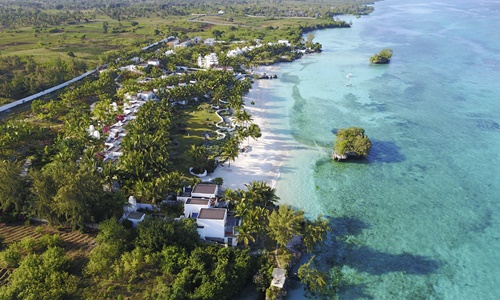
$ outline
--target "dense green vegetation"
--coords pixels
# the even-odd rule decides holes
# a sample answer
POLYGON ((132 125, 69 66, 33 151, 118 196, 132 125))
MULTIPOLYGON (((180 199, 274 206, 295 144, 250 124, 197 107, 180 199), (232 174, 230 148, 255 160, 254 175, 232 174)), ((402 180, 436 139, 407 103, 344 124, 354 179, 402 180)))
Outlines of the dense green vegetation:
POLYGON ((62 243, 62 239, 57 235, 43 235, 40 239, 36 240, 30 237, 26 238, 16 243, 10 244, 7 249, 0 253, 0 263, 3 267, 16 268, 9 278, 9 284, 0 287, 0 298, 5 299, 63 299, 75 295, 77 288, 78 278, 68 273, 70 261, 61 247, 62 243))
MULTIPOLYGON (((273 266, 290 267, 297 252, 311 251, 316 243, 323 240, 329 228, 328 221, 320 216, 315 220, 306 219, 305 213, 285 205, 279 206, 275 191, 264 182, 250 182, 244 190, 225 190, 225 199, 229 200, 231 213, 243 221, 237 229, 241 248, 224 248, 200 243, 194 220, 173 221, 171 216, 178 215, 177 208, 163 208, 159 214, 163 219, 150 216, 134 230, 118 222, 127 195, 134 195, 140 202, 158 204, 169 196, 174 198, 184 186, 196 184, 199 180, 188 174, 188 166, 197 172, 213 171, 217 164, 234 161, 243 145, 261 136, 261 131, 244 108, 243 97, 249 90, 253 81, 248 77, 240 81, 228 68, 240 73, 258 65, 290 61, 301 57, 304 52, 321 51, 321 45, 314 42, 313 29, 350 26, 347 22, 331 19, 338 13, 364 14, 373 10, 368 1, 286 1, 266 3, 255 1, 146 1, 72 1, 57 0, 12 2, 0 0, 0 97, 4 103, 20 98, 66 80, 98 64, 110 63, 107 69, 47 98, 33 101, 30 110, 1 120, 0 128, 0 221, 7 223, 42 218, 51 225, 66 226, 84 231, 93 223, 100 223, 97 244, 85 261, 82 273, 71 268, 72 259, 66 255, 57 236, 26 240, 9 245, 0 256, 1 265, 13 271, 8 283, 0 288, 1 299, 124 299, 231 299, 250 281, 271 300, 278 292, 269 288, 273 266), (116 161, 104 161, 104 142, 112 124, 125 118, 123 108, 128 96, 156 89, 157 101, 147 101, 125 127, 126 133, 120 146, 124 154, 116 161), (218 42, 211 46, 201 44, 175 49, 175 53, 164 55, 173 47, 163 44, 148 51, 139 51, 139 47, 171 35, 182 41, 198 36, 217 38, 218 42), (197 57, 217 52, 220 68, 201 71, 186 71, 184 67, 197 68, 197 57), (161 67, 138 66, 136 71, 118 69, 131 64, 136 57, 140 60, 159 59, 161 67), (225 54, 230 50, 258 44, 257 38, 264 45, 232 58, 225 54), (301 236, 303 250, 286 246, 297 236, 301 236), (226 118, 221 122, 214 112, 221 109, 226 118), (100 133, 91 137, 88 129, 91 125, 100 133), (275 43, 280 39, 290 40, 291 46, 275 43), (231 131, 217 127, 217 123, 235 128, 231 131), (259 250, 257 254, 250 255, 249 250, 259 250)), ((325 287, 325 276, 309 263, 298 274, 313 292, 320 293, 325 287)), ((350 147, 368 144, 346 138, 340 149, 353 152, 350 147)))
POLYGON ((34 94, 39 91, 52 87, 64 81, 71 79, 84 72, 87 68, 87 64, 83 61, 75 59, 64 61, 59 58, 52 59, 42 64, 37 64, 33 57, 6 56, 0 58, 0 105, 10 101, 10 99, 19 99, 34 94))
POLYGON ((315 1, 306 2, 289 0, 285 1, 263 3, 255 0, 245 1, 224 0, 216 2, 205 0, 190 0, 186 1, 174 0, 161 1, 153 0, 147 2, 125 1, 118 3, 111 1, 77 1, 69 2, 64 0, 18 1, 13 5, 9 0, 1 0, 0 5, 0 25, 14 27, 19 25, 26 26, 35 26, 73 24, 85 23, 96 19, 97 15, 105 15, 118 21, 124 21, 144 17, 158 16, 164 18, 170 16, 187 16, 193 14, 216 14, 221 11, 240 16, 249 15, 267 17, 318 17, 327 18, 341 14, 369 14, 374 8, 366 4, 372 4, 374 0, 351 0, 315 1))
POLYGON ((390 58, 392 57, 393 53, 393 52, 390 48, 386 48, 382 50, 377 54, 375 54, 371 57, 370 58, 370 62, 374 64, 386 64, 390 62, 390 58))
POLYGON ((370 150, 372 145, 370 140, 365 134, 364 129, 357 127, 349 127, 351 128, 339 129, 335 135, 336 137, 334 144, 334 158, 346 159, 349 156, 365 157, 368 156, 370 150))
POLYGON ((91 253, 89 262, 83 271, 91 283, 85 291, 85 299, 104 299, 122 297, 149 299, 216 299, 228 299, 241 289, 260 266, 257 259, 249 256, 248 250, 225 248, 215 245, 200 244, 195 221, 191 219, 179 221, 155 219, 151 218, 141 223, 136 230, 126 229, 114 218, 102 223, 96 240, 98 244, 91 253))
MULTIPOLYGON (((67 90, 59 96, 59 100, 35 101, 29 118, 24 120, 9 120, 2 125, 1 129, 8 133, 0 137, 3 182, 0 191, 2 198, 1 206, 12 218, 18 215, 42 217, 53 224, 69 223, 74 229, 88 222, 97 222, 120 213, 124 198, 121 194, 109 191, 114 183, 119 183, 123 192, 134 195, 143 202, 155 203, 180 190, 183 186, 194 183, 195 179, 187 177, 188 162, 195 162, 197 167, 212 170, 216 167, 214 158, 233 159, 238 155, 238 146, 249 138, 261 136, 257 125, 247 123, 239 127, 237 135, 216 141, 214 133, 211 140, 205 141, 200 133, 196 139, 186 135, 184 114, 197 107, 227 99, 227 106, 239 112, 243 105, 242 97, 250 87, 250 80, 236 80, 230 72, 213 70, 190 73, 182 76, 159 77, 149 82, 151 86, 174 84, 178 87, 160 93, 161 100, 147 102, 139 111, 134 121, 127 125, 127 134, 121 144, 124 154, 116 164, 106 163, 102 160, 103 143, 107 128, 116 121, 120 111, 114 111, 111 101, 118 98, 113 72, 102 72, 98 80, 88 82, 76 88, 67 90), (193 101, 191 108, 178 108, 171 105, 174 100, 190 99, 196 95, 204 100, 199 104, 193 101), (19 178, 22 168, 20 162, 29 157, 32 163, 28 178, 19 178), (90 138, 87 129, 92 124, 102 133, 102 139, 90 138), (196 79, 197 85, 178 86, 179 80, 186 82, 196 79), (88 99, 100 100, 91 112, 88 99), (184 155, 192 147, 201 150, 184 155), (43 122, 54 124, 48 128, 43 122), (98 173, 97 166, 103 170, 98 173)), ((136 88, 136 81, 123 79, 122 90, 131 91, 136 88)), ((207 124, 204 131, 210 131, 212 126, 207 124)))
MULTIPOLYGON (((256 1, 222 1, 217 3, 202 0, 190 1, 150 1, 146 2, 128 1, 117 3, 110 1, 75 1, 71 2, 55 0, 13 2, 2 0, 0 4, 0 38, 3 42, 0 46, 0 105, 21 98, 60 83, 97 65, 110 62, 112 57, 117 55, 108 52, 125 52, 136 51, 140 47, 168 36, 174 36, 184 40, 198 36, 205 38, 214 37, 225 42, 238 41, 252 41, 257 38, 273 42, 279 39, 288 39, 294 42, 300 40, 303 32, 314 29, 349 25, 334 21, 332 17, 339 14, 367 14, 373 10, 369 0, 340 0, 304 2, 300 1, 292 1, 263 3, 256 1), (217 14, 222 10, 224 14, 217 14)), ((258 60, 265 63, 274 63, 276 59, 271 60, 263 54, 258 60)), ((319 44, 309 45, 312 49, 318 50, 319 44)))

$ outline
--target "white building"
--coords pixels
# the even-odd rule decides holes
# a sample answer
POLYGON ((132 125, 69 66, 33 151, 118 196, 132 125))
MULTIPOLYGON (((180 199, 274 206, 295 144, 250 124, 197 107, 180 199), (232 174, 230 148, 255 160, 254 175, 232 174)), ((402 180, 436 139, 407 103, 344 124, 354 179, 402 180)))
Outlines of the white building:
POLYGON ((201 68, 203 68, 207 69, 218 65, 219 63, 218 58, 216 53, 211 53, 203 57, 200 54, 198 57, 198 66, 201 68))
POLYGON ((159 67, 160 65, 160 61, 157 59, 152 59, 148 60, 147 64, 153 66, 159 67))
POLYGON ((199 234, 202 239, 207 239, 233 246, 237 246, 237 231, 234 229, 241 225, 241 219, 233 217, 228 217, 228 212, 226 208, 218 208, 219 204, 217 198, 219 190, 219 186, 214 184, 198 184, 192 191, 189 187, 184 190, 182 195, 177 196, 178 201, 185 201, 184 208, 184 215, 180 217, 191 218, 196 219, 199 234))
POLYGON ((126 65, 128 66, 120 67, 119 70, 123 71, 127 71, 137 73, 142 73, 142 71, 138 70, 136 65, 126 65))
POLYGON ((132 222, 134 228, 136 227, 138 223, 144 220, 146 214, 137 212, 137 210, 139 207, 136 198, 132 196, 130 196, 128 200, 128 205, 124 207, 125 215, 121 218, 123 219, 127 219, 132 222))
POLYGON ((219 190, 219 186, 215 184, 197 184, 194 188, 191 193, 191 197, 196 198, 215 198, 218 196, 219 190))
POLYGON ((223 239, 224 241, 225 235, 225 226, 227 218, 227 210, 222 208, 202 208, 198 216, 197 220, 198 228, 198 232, 203 240, 204 239, 208 238, 223 239))
POLYGON ((185 203, 184 206, 184 215, 186 218, 190 217, 197 218, 202 208, 210 208, 210 199, 206 198, 188 198, 185 203))
POLYGON ((272 274, 273 280, 272 278, 271 286, 277 287, 278 288, 283 289, 284 285, 286 281, 286 269, 278 268, 274 268, 272 274))
POLYGON ((191 46, 192 42, 191 40, 187 40, 189 41, 185 41, 181 43, 179 43, 175 45, 174 44, 174 48, 186 48, 190 46, 191 46))
POLYGON ((278 44, 283 44, 287 46, 291 46, 290 42, 287 40, 278 40, 278 44))
POLYGON ((234 57, 242 54, 246 51, 244 49, 240 49, 238 46, 236 49, 230 50, 228 51, 227 56, 228 57, 234 57))
POLYGON ((204 44, 208 46, 213 46, 215 42, 215 38, 207 38, 204 40, 204 44))
POLYGON ((141 100, 147 101, 148 100, 157 100, 157 98, 154 92, 152 91, 143 91, 145 92, 140 92, 137 94, 137 98, 141 100))
POLYGON ((179 45, 180 41, 177 39, 175 39, 170 41, 166 44, 172 47, 177 47, 175 46, 179 45))
POLYGON ((145 215, 144 213, 136 212, 130 212, 126 217, 126 219, 132 222, 134 229, 138 224, 138 223, 143 221, 145 217, 145 215))

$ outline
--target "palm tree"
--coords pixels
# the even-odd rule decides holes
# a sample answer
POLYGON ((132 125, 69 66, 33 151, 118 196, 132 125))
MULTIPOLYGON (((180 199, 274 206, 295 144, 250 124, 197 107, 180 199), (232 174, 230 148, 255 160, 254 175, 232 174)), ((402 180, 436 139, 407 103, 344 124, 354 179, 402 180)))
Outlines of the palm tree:
POLYGON ((229 168, 230 166, 230 161, 232 160, 234 161, 238 156, 238 150, 239 152, 238 146, 238 142, 236 139, 232 138, 223 146, 223 150, 221 154, 224 160, 229 160, 229 168))
POLYGON ((195 177, 188 177, 178 172, 172 172, 164 174, 161 178, 161 179, 160 183, 165 191, 174 191, 176 192, 181 191, 184 186, 188 186, 189 185, 194 186, 197 182, 198 184, 199 179, 195 177))
POLYGON ((238 111, 242 109, 244 104, 242 97, 240 94, 235 93, 235 91, 231 90, 231 94, 228 100, 228 104, 230 108, 234 111, 238 111))
POLYGON ((234 132, 233 136, 238 142, 238 144, 242 142, 243 141, 248 137, 248 130, 245 129, 241 127, 236 127, 236 129, 234 132))
POLYGON ((315 243, 322 241, 325 237, 326 233, 331 230, 328 220, 324 219, 321 215, 314 221, 306 220, 303 230, 303 235, 304 243, 306 247, 309 252, 313 250, 315 243))
POLYGON ((3 199, 0 203, 0 209, 6 211, 12 209, 16 212, 21 213, 26 205, 27 191, 27 181, 25 177, 20 176, 22 169, 22 164, 17 162, 11 162, 7 160, 3 161, 0 160, 0 178, 3 178, 0 182, 0 199, 3 199))
POLYGON ((249 122, 250 123, 252 120, 252 118, 250 114, 245 110, 238 110, 235 115, 235 119, 236 123, 246 128, 249 122))
POLYGON ((251 137, 255 140, 260 137, 262 136, 262 134, 260 128, 257 124, 250 124, 246 131, 247 132, 246 135, 248 138, 248 145, 249 143, 250 137, 251 137))
POLYGON ((247 212, 243 221, 248 228, 251 232, 256 234, 257 240, 258 242, 259 237, 263 235, 267 226, 268 216, 269 216, 269 212, 266 208, 257 206, 252 206, 247 212))
POLYGON ((102 166, 101 176, 102 178, 103 184, 107 185, 111 190, 114 180, 115 182, 115 176, 116 170, 114 166, 111 162, 107 162, 109 163, 103 163, 102 166))
POLYGON ((310 290, 316 293, 320 293, 327 285, 328 279, 328 275, 311 266, 311 264, 315 256, 313 256, 309 261, 301 266, 298 270, 298 275, 301 280, 303 284, 307 285, 310 290))
POLYGON ((256 203, 261 204, 266 207, 269 201, 274 205, 280 199, 276 195, 276 190, 268 185, 265 181, 253 181, 249 184, 244 184, 250 194, 252 194, 254 199, 256 200, 256 203))
POLYGON ((237 234, 238 240, 244 243, 246 247, 251 242, 255 242, 255 238, 253 237, 252 233, 247 226, 244 225, 237 228, 238 233, 237 234))
POLYGON ((229 92, 229 90, 227 86, 223 85, 218 85, 213 91, 212 98, 214 99, 217 105, 220 105, 220 100, 223 99, 227 99, 229 92))
POLYGON ((198 146, 193 144, 190 148, 186 153, 186 158, 191 162, 194 169, 196 173, 202 173, 206 166, 207 165, 208 157, 207 149, 206 148, 202 146, 198 146))
POLYGON ((111 124, 110 120, 110 113, 111 103, 110 99, 105 99, 107 100, 102 100, 96 103, 92 112, 93 118, 102 126, 111 124))
POLYGON ((143 178, 140 178, 136 180, 134 185, 133 186, 133 192, 134 196, 142 202, 149 202, 152 198, 152 194, 153 182, 144 180, 143 178))
POLYGON ((233 190, 229 188, 226 188, 223 193, 224 197, 232 203, 237 204, 241 201, 242 197, 243 197, 242 192, 240 189, 233 190))
POLYGON ((296 235, 300 233, 301 225, 304 221, 304 211, 296 211, 292 209, 289 205, 281 205, 278 210, 273 211, 268 218, 269 222, 268 231, 271 237, 276 241, 278 245, 285 245, 296 235))
POLYGON ((234 210, 235 212, 235 216, 245 219, 248 212, 252 209, 253 205, 251 200, 246 198, 241 198, 239 202, 236 205, 234 210))

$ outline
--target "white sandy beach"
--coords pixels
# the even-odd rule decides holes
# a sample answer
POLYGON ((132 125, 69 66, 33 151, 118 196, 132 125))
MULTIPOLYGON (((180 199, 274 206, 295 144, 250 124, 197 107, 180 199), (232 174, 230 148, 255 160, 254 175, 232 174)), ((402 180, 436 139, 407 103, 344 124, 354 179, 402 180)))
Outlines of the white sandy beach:
MULTIPOLYGON (((262 136, 256 140, 250 139, 250 149, 249 150, 239 154, 235 161, 231 161, 230 168, 227 161, 223 166, 219 166, 210 176, 212 178, 221 177, 224 181, 223 188, 229 188, 233 189, 240 188, 245 189, 244 185, 253 181, 264 181, 274 187, 280 176, 280 167, 287 156, 287 141, 291 137, 284 134, 278 134, 272 131, 269 125, 270 118, 269 111, 266 107, 272 104, 267 97, 265 88, 273 81, 269 80, 258 80, 250 92, 244 98, 246 104, 245 108, 252 116, 253 122, 261 128, 262 136), (250 104, 254 101, 255 105, 250 104)), ((240 147, 247 145, 249 141, 244 141, 240 147)))

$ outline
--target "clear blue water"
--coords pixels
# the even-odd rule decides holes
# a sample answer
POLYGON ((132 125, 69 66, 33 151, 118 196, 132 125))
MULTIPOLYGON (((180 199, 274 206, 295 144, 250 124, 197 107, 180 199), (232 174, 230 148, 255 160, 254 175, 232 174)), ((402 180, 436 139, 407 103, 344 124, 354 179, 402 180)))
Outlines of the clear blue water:
MULTIPOLYGON (((323 44, 324 51, 280 67, 276 72, 280 78, 269 84, 267 91, 271 110, 279 111, 268 123, 270 131, 291 136, 289 158, 283 163, 277 189, 282 200, 306 211, 312 216, 322 214, 331 217, 335 233, 317 253, 324 269, 339 265, 348 283, 339 290, 341 299, 500 299, 500 7, 500 2, 492 0, 477 1, 447 0, 436 2, 420 0, 386 0, 375 4, 375 12, 369 16, 353 20, 353 28, 317 31, 315 40, 323 44), (362 126, 374 144, 368 160, 348 163, 333 162, 330 158, 335 129, 350 126, 362 126), (372 66, 367 62, 370 56, 387 46, 395 53, 389 65, 372 66)), ((287 299, 304 299, 302 288, 291 292, 287 299)))

